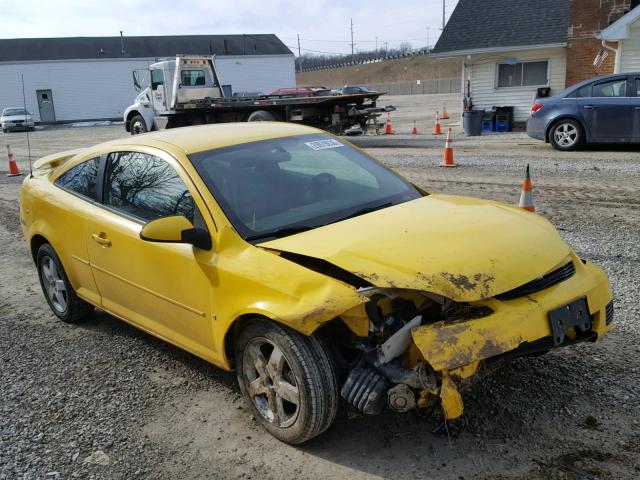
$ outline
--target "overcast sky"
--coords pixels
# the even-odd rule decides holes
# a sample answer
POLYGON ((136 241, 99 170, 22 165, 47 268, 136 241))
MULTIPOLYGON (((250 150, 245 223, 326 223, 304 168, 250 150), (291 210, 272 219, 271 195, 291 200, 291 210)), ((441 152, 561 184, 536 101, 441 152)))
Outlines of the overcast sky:
MULTIPOLYGON (((198 0, 181 1, 159 0, 139 2, 130 0, 0 0, 0 15, 2 19, 2 38, 94 36, 116 36, 122 29, 125 35, 232 34, 249 33, 274 33, 297 54, 297 42, 296 35, 300 33, 302 52, 350 53, 350 18, 353 18, 355 50, 373 50, 376 44, 383 49, 387 41, 389 49, 403 42, 408 42, 415 48, 425 47, 428 35, 432 46, 438 38, 442 21, 442 0, 370 0, 362 1, 330 0, 198 0)), ((447 19, 458 0, 445 0, 447 19)))

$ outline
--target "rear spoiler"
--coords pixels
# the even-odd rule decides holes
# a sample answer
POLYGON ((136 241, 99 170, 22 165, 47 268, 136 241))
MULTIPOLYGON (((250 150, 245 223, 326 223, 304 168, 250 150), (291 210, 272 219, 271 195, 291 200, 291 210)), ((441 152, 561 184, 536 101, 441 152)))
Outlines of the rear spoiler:
POLYGON ((85 151, 87 148, 78 148, 80 149, 69 150, 52 154, 41 158, 36 161, 33 165, 34 170, 39 170, 54 169, 58 167, 72 157, 85 151))

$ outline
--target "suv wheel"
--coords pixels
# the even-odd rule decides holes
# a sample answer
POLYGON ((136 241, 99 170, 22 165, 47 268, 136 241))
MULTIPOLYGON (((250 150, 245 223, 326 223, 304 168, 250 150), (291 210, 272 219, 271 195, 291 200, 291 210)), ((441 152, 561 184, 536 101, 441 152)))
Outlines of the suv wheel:
POLYGON ((556 149, 562 151, 568 151, 580 148, 584 142, 584 132, 581 125, 577 121, 569 119, 564 119, 553 125, 549 134, 550 144, 556 149))

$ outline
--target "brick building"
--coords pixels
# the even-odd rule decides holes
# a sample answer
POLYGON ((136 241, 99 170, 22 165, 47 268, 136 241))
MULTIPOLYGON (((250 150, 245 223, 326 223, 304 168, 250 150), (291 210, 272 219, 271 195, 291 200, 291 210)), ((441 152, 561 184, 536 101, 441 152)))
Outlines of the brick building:
MULTIPOLYGON (((566 85, 568 86, 597 75, 613 73, 615 61, 615 56, 610 54, 599 70, 593 66, 593 61, 601 47, 601 40, 597 38, 601 31, 617 20, 630 10, 639 4, 640 0, 570 0, 569 16, 567 36, 567 48, 566 85)), ((615 49, 616 45, 614 41, 611 45, 615 49)))
POLYGON ((614 71, 616 42, 608 42, 611 51, 606 61, 598 69, 592 64, 602 45, 601 32, 640 4, 639 0, 511 0, 460 0, 433 51, 435 58, 459 57, 462 63, 462 93, 476 108, 488 110, 495 106, 514 106, 514 121, 524 121, 528 116, 533 97, 544 89, 552 95, 577 82, 614 71))

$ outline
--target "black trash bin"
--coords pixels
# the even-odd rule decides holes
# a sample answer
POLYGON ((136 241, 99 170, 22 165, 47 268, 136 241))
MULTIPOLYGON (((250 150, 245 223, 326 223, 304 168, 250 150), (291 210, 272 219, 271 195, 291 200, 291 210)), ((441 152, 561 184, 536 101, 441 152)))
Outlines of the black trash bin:
POLYGON ((482 132, 482 123, 484 112, 484 110, 467 110, 463 112, 463 129, 466 136, 480 136, 482 132))

